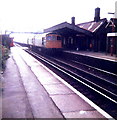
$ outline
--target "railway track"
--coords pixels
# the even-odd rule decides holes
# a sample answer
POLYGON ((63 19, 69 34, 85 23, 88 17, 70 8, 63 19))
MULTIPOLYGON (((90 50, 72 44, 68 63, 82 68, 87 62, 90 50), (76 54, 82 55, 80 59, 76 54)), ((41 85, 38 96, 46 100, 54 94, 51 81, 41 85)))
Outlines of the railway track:
POLYGON ((76 89, 86 96, 91 100, 114 118, 116 118, 117 116, 117 90, 116 92, 117 86, 116 81, 117 77, 115 74, 109 73, 105 71, 89 66, 86 65, 73 60, 68 60, 55 58, 46 56, 46 57, 43 56, 38 54, 31 51, 25 50, 29 53, 44 64, 51 69, 65 80, 70 84, 76 89))
POLYGON ((77 77, 82 78, 84 79, 85 77, 85 81, 87 81, 93 85, 91 86, 96 86, 101 89, 105 91, 106 91, 105 93, 105 95, 107 91, 108 94, 109 92, 108 97, 110 93, 110 98, 114 97, 113 98, 113 100, 111 99, 113 102, 117 103, 116 100, 117 102, 117 92, 116 90, 117 86, 116 82, 117 76, 110 73, 107 74, 104 70, 103 73, 98 69, 98 70, 95 68, 90 67, 92 66, 83 65, 83 63, 81 68, 81 65, 79 68, 79 64, 82 64, 80 63, 76 64, 75 65, 73 60, 71 61, 62 60, 55 59, 54 59, 54 61, 56 60, 57 64, 59 62, 60 65, 62 62, 62 66, 66 66, 68 69, 72 69, 72 73, 73 71, 74 73, 77 77), (106 75, 108 75, 111 77, 106 77, 106 75), (100 74, 98 73, 101 72, 100 74), (103 74, 103 77, 102 75, 103 74))

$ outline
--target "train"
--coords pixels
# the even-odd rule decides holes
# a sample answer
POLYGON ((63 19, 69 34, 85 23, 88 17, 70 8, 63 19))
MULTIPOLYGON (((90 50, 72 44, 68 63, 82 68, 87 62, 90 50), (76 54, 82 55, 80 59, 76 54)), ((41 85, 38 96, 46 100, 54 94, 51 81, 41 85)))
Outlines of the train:
POLYGON ((62 36, 56 33, 44 33, 40 34, 37 34, 34 36, 30 38, 29 37, 25 43, 17 43, 28 47, 30 48, 30 49, 36 52, 40 52, 48 54, 54 54, 62 52, 62 36))

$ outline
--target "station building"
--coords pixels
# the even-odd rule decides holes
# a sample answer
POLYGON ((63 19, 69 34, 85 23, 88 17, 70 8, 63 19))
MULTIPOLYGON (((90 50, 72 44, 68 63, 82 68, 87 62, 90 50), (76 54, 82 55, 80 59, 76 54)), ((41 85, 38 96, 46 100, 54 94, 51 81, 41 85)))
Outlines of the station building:
POLYGON ((107 36, 106 47, 106 51, 107 53, 111 53, 111 55, 116 54, 117 57, 117 18, 111 18, 106 27, 107 31, 107 36))
POLYGON ((76 25, 79 26, 81 28, 85 29, 91 32, 93 36, 89 39, 87 40, 89 41, 86 41, 87 46, 85 46, 87 50, 88 49, 96 52, 100 51, 102 52, 106 51, 106 42, 107 34, 105 28, 107 24, 107 20, 106 18, 102 19, 100 19, 100 8, 96 8, 95 10, 95 14, 94 21, 87 22, 76 25))
MULTIPOLYGON (((61 23, 46 29, 44 29, 44 32, 54 32, 59 34, 63 36, 62 45, 64 49, 71 50, 84 50, 98 52, 107 52, 107 33, 110 31, 106 30, 111 28, 107 27, 110 25, 106 18, 100 19, 100 8, 96 8, 95 10, 95 14, 94 19, 95 20, 87 22, 78 24, 75 23, 75 17, 72 17, 71 19, 71 23, 65 22, 61 23)), ((110 52, 109 50, 108 52, 110 52)))

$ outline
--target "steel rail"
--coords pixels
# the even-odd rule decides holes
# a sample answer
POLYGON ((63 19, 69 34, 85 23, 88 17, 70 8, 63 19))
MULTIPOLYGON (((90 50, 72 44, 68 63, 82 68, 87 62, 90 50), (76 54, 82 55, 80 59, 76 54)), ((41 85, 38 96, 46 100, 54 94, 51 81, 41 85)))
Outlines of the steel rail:
MULTIPOLYGON (((59 62, 63 62, 62 63, 72 67, 76 69, 91 75, 100 79, 113 85, 117 86, 117 84, 109 81, 103 78, 98 76, 86 71, 87 70, 80 69, 82 68, 77 68, 77 67, 66 62, 62 61, 58 59, 52 58, 55 60, 59 62)), ((94 67, 93 69, 95 69, 94 67)), ((89 67, 90 69, 90 66, 89 67)))

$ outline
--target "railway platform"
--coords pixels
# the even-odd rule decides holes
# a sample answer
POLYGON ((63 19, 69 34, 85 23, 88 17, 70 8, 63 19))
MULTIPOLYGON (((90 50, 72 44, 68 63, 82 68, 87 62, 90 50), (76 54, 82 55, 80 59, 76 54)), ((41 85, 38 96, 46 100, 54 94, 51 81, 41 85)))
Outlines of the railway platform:
POLYGON ((39 118, 60 118, 64 119, 75 118, 93 118, 98 120, 100 118, 104 120, 111 118, 111 116, 110 116, 84 96, 69 85, 61 78, 58 76, 45 66, 30 55, 20 48, 16 47, 12 47, 14 48, 11 48, 11 53, 9 59, 7 60, 5 72, 4 72, 2 80, 2 89, 3 87, 2 94, 2 118, 34 118, 32 119, 39 118))
POLYGON ((80 55, 85 56, 91 57, 99 59, 107 60, 110 61, 117 62, 117 56, 115 54, 111 55, 110 53, 96 52, 88 51, 64 51, 66 52, 80 55))
POLYGON ((117 59, 116 55, 111 56, 110 54, 96 52, 86 51, 64 51, 63 54, 63 56, 69 59, 69 58, 72 59, 77 60, 75 61, 80 62, 86 64, 90 66, 95 67, 102 70, 106 71, 113 74, 117 74, 117 69, 116 71, 117 65, 117 59))

